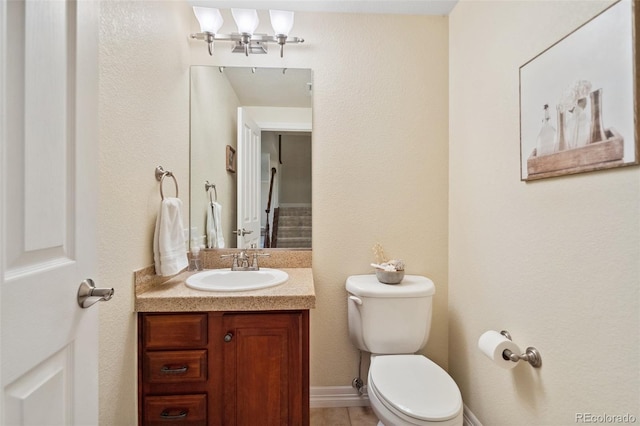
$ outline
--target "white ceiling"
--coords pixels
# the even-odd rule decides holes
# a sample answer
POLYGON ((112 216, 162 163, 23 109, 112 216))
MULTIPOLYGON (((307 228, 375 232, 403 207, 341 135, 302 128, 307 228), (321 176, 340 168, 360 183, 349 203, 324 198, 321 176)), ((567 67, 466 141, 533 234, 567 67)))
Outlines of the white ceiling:
POLYGON ((242 105, 249 106, 266 106, 310 108, 312 104, 312 78, 310 69, 285 69, 284 74, 282 68, 260 68, 242 67, 224 67, 224 73, 236 93, 242 105))
POLYGON ((434 15, 448 15, 459 0, 389 0, 385 1, 375 0, 298 0, 294 1, 290 0, 189 0, 190 5, 207 7, 228 8, 277 9, 305 12, 330 12, 353 13, 378 13, 401 14, 434 15))

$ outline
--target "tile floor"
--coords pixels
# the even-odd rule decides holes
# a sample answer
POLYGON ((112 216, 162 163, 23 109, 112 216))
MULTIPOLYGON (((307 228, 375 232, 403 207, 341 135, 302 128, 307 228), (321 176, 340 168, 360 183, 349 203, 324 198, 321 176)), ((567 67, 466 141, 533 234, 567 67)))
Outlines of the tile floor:
POLYGON ((351 407, 329 408, 314 408, 310 409, 310 426, 376 426, 378 422, 377 418, 370 407, 351 407))

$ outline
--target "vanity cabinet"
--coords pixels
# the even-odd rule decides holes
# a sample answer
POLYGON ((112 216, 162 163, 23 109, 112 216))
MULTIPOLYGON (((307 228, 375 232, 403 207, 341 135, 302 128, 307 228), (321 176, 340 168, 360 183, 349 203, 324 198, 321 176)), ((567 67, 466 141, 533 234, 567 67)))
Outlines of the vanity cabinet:
POLYGON ((139 313, 139 424, 144 425, 309 425, 309 310, 294 311, 232 312, 139 313))

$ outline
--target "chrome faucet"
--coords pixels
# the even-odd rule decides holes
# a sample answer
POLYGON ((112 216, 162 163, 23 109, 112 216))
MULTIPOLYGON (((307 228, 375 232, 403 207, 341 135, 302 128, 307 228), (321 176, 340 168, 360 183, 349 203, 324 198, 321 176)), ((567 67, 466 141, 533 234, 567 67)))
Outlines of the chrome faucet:
POLYGON ((222 258, 232 257, 233 260, 231 268, 232 271, 259 271, 258 256, 270 256, 270 254, 268 253, 259 252, 253 243, 250 249, 241 249, 238 253, 234 253, 226 255, 221 255, 221 259, 222 258))
POLYGON ((238 262, 238 267, 241 268, 236 270, 247 270, 248 267, 249 269, 249 256, 246 250, 242 249, 239 253, 237 258, 238 262))

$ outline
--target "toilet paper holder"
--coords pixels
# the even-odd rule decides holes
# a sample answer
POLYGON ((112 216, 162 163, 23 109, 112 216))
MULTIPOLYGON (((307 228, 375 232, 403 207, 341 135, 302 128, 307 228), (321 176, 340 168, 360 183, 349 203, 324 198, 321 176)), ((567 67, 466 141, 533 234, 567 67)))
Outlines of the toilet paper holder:
MULTIPOLYGON (((540 368, 542 364, 541 356, 538 350, 534 347, 527 347, 527 348, 524 354, 517 354, 508 349, 505 349, 502 354, 503 359, 508 360, 515 362, 522 360, 526 361, 535 368, 540 368)), ((503 330, 499 333, 504 336, 509 340, 513 340, 509 332, 505 330, 503 330)))

